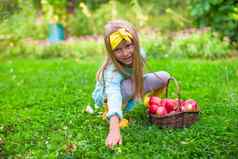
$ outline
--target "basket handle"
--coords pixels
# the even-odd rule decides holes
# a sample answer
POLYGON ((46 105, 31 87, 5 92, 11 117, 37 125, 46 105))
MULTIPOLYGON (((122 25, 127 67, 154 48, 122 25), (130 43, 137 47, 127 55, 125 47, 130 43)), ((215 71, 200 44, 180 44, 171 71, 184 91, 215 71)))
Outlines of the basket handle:
POLYGON ((179 107, 177 108, 180 108, 181 104, 180 98, 181 100, 180 96, 181 98, 180 93, 180 87, 175 77, 170 77, 168 80, 166 87, 165 94, 166 98, 168 98, 168 88, 170 87, 168 87, 171 80, 173 80, 175 82, 176 88, 176 93, 178 100, 178 105, 179 107))

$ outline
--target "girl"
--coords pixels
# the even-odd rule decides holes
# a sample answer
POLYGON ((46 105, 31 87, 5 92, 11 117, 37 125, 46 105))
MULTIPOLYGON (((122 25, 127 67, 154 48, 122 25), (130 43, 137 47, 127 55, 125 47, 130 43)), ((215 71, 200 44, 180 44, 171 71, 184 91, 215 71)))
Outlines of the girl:
POLYGON ((170 77, 169 73, 162 71, 154 73, 149 73, 144 75, 143 68, 144 68, 145 54, 142 49, 140 49, 138 36, 136 31, 134 27, 126 21, 120 20, 114 20, 109 22, 105 26, 104 40, 107 52, 107 56, 105 62, 98 71, 96 77, 96 87, 93 93, 93 98, 95 102, 98 106, 103 106, 105 102, 107 106, 107 112, 106 116, 109 121, 109 132, 106 139, 106 145, 110 148, 117 144, 122 144, 122 139, 120 133, 120 127, 119 125, 120 121, 123 117, 122 111, 123 107, 128 112, 134 105, 134 101, 139 101, 143 96, 147 92, 148 92, 165 88, 170 77))

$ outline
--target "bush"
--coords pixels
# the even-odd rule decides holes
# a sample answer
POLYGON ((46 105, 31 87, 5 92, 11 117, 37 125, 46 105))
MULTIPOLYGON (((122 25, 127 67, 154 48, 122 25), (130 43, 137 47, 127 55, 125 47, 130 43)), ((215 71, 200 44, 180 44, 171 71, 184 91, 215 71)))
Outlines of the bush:
POLYGON ((41 24, 37 24, 36 18, 36 14, 35 10, 31 10, 31 14, 28 14, 28 12, 22 11, 14 14, 8 18, 4 20, 0 23, 0 35, 5 36, 11 36, 15 38, 25 38, 30 37, 34 39, 43 39, 47 38, 47 24, 43 22, 41 24))
MULTIPOLYGON (((112 10, 113 10, 112 5, 112 3, 117 4, 119 3, 114 1, 112 2, 103 4, 95 10, 92 11, 85 3, 80 3, 80 8, 77 8, 75 15, 71 16, 68 21, 67 27, 67 31, 68 29, 70 35, 76 35, 76 36, 92 34, 102 34, 104 30, 104 26, 107 22, 113 18, 111 14, 112 10)), ((117 8, 116 7, 114 11, 117 12, 117 8)))
POLYGON ((84 15, 80 9, 77 9, 75 15, 71 16, 69 16, 68 22, 66 27, 68 32, 69 32, 70 35, 79 36, 84 35, 93 34, 93 29, 90 24, 90 19, 85 15, 84 15))
POLYGON ((148 37, 142 36, 141 39, 142 47, 144 48, 148 58, 162 58, 167 56, 167 52, 169 48, 169 44, 166 38, 162 37, 163 36, 148 37), (161 38, 156 38, 156 37, 160 37, 161 38))
POLYGON ((103 34, 104 25, 110 20, 115 19, 124 19, 129 21, 133 24, 139 29, 147 27, 159 28, 156 30, 161 30, 165 32, 173 30, 173 31, 178 30, 192 24, 189 19, 188 21, 187 10, 183 8, 185 7, 185 4, 178 1, 168 2, 170 3, 157 2, 156 5, 152 5, 156 2, 153 1, 149 2, 141 2, 138 0, 131 0, 130 3, 121 0, 119 1, 112 1, 99 5, 96 9, 92 9, 87 3, 80 3, 80 8, 78 8, 76 14, 70 18, 69 23, 67 26, 70 34, 76 34, 77 36, 81 35, 90 34, 103 34), (168 10, 169 5, 173 6, 168 10), (163 7, 161 7, 160 3, 161 3, 163 7), (179 5, 181 7, 176 7, 179 5))
POLYGON ((1 0, 0 7, 0 21, 1 21, 11 16, 15 12, 19 9, 17 0, 1 0))
MULTIPOLYGON (((94 15, 95 20, 95 24, 96 32, 99 33, 103 33, 104 29, 104 25, 110 20, 113 18, 112 15, 112 7, 111 3, 108 3, 101 5, 100 8, 99 8, 93 13, 94 15)), ((115 12, 117 12, 117 9, 115 9, 115 12)), ((112 2, 115 3, 117 2, 112 2)))
POLYGON ((9 18, 4 20, 0 25, 0 53, 3 54, 9 55, 10 54, 17 54, 23 51, 21 50, 26 48, 25 47, 25 46, 26 45, 22 46, 22 40, 23 42, 25 38, 31 37, 33 39, 46 39, 47 37, 47 24, 39 24, 39 25, 35 23, 35 18, 33 17, 28 17, 23 15, 25 14, 14 14, 9 18), (9 50, 15 50, 11 53, 9 53, 9 50))
POLYGON ((237 10, 237 2, 234 0, 210 0, 206 1, 196 0, 189 0, 191 15, 195 18, 194 23, 199 27, 209 26, 214 30, 220 32, 225 36, 231 37, 229 38, 234 41, 238 41, 238 31, 237 33, 238 25, 238 18, 236 17, 238 13, 237 10))
POLYGON ((102 56, 103 52, 103 46, 101 42, 87 41, 77 41, 77 43, 68 44, 66 43, 58 43, 47 45, 40 45, 30 44, 25 41, 19 40, 17 43, 13 44, 13 43, 3 50, 4 51, 2 55, 2 56, 9 57, 17 57, 38 58, 42 59, 55 58, 70 58, 85 59, 89 59, 93 57, 93 59, 97 58, 102 56))
POLYGON ((217 37, 217 34, 210 32, 207 32, 203 33, 193 33, 192 35, 182 38, 178 38, 174 40, 171 44, 171 47, 169 51, 169 55, 180 57, 189 57, 193 58, 198 57, 210 59, 214 59, 218 58, 227 57, 230 51, 230 48, 229 41, 225 39, 224 40, 220 40, 220 39, 221 38, 217 37))
MULTIPOLYGON (((170 40, 163 36, 159 35, 153 35, 147 36, 141 35, 141 45, 145 50, 149 59, 164 58, 173 57, 180 58, 204 58, 209 59, 224 58, 230 56, 231 49, 228 39, 220 40, 215 33, 209 32, 202 33, 194 33, 188 36, 181 38, 178 37, 170 40)), ((0 51, 2 52, 2 56, 26 57, 35 58, 41 58, 45 59, 50 58, 66 58, 89 59, 93 60, 104 57, 103 54, 105 54, 104 46, 102 41, 96 42, 97 41, 79 40, 69 43, 65 42, 48 45, 49 44, 31 44, 25 40, 17 39, 9 39, 4 46, 0 46, 0 51)))

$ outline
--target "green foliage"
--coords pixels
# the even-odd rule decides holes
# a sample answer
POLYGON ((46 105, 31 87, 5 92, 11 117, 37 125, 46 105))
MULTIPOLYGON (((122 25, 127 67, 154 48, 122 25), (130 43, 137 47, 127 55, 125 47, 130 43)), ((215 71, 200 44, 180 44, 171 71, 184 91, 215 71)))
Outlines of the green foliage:
POLYGON ((160 35, 154 35, 149 37, 145 36, 142 36, 141 39, 141 46, 144 48, 147 55, 148 59, 152 58, 155 59, 162 58, 166 56, 167 56, 168 48, 169 50, 169 45, 168 40, 160 35))
POLYGON ((71 33, 75 33, 78 35, 84 35, 85 33, 98 34, 103 34, 104 25, 110 20, 115 19, 125 19, 129 21, 133 24, 139 29, 146 28, 155 28, 164 32, 175 31, 192 25, 186 13, 185 4, 177 2, 165 4, 161 1, 157 1, 157 5, 153 5, 154 2, 141 2, 138 0, 131 0, 129 3, 122 0, 118 1, 113 0, 107 3, 103 3, 94 9, 91 9, 90 4, 81 2, 78 6, 77 10, 76 15, 70 18, 69 23, 67 27, 71 33), (75 20, 74 17, 81 20, 82 21, 75 20), (162 3, 162 6, 168 6, 166 7, 161 7, 160 3, 162 3), (175 7, 175 4, 181 7, 175 7), (80 28, 84 27, 84 29, 80 28), (87 26, 90 25, 90 27, 87 26))
MULTIPOLYGON (((108 123, 101 118, 100 114, 88 114, 83 112, 87 104, 91 103, 91 94, 95 84, 95 74, 99 66, 97 61, 81 61, 78 63, 74 60, 41 60, 7 59, 6 61, 2 61, 0 67, 0 138, 0 147, 2 158, 95 158, 141 158, 142 155, 144 159, 157 158, 182 158, 186 159, 197 158, 235 158, 238 156, 237 125, 238 121, 237 117, 238 109, 237 101, 238 99, 237 74, 238 60, 211 61, 203 60, 149 60, 149 64, 155 71, 163 69, 169 72, 176 77, 181 85, 181 90, 182 98, 192 98, 197 100, 201 109, 200 120, 190 128, 180 129, 160 129, 150 123, 143 105, 139 105, 131 112, 124 114, 127 119, 130 117, 129 127, 121 130, 123 138, 123 145, 117 147, 110 151, 105 146, 105 140, 108 129, 108 123)), ((96 112, 101 112, 101 109, 96 112)))
POLYGON ((187 28, 192 26, 191 16, 189 16, 188 11, 187 1, 181 1, 177 0, 167 1, 150 0, 148 1, 140 1, 141 6, 143 9, 143 14, 147 15, 148 18, 146 23, 146 27, 148 27, 157 28, 159 31, 167 33, 177 31, 182 29, 187 28))
POLYGON ((187 0, 182 1, 180 0, 161 1, 157 0, 146 0, 148 1, 139 0, 139 3, 144 7, 143 10, 145 9, 149 11, 149 15, 154 16, 160 16, 166 14, 166 10, 167 8, 171 8, 171 9, 176 11, 178 15, 179 14, 184 14, 187 8, 187 0))
POLYGON ((86 41, 77 41, 77 43, 73 43, 69 44, 65 43, 47 44, 43 44, 39 45, 33 44, 27 41, 17 40, 19 41, 14 42, 10 42, 10 44, 5 46, 1 51, 3 57, 18 57, 37 58, 41 59, 54 58, 74 58, 82 60, 85 59, 89 59, 92 57, 96 59, 102 57, 103 51, 103 47, 102 42, 86 41))
MULTIPOLYGON (((8 21, 13 21, 7 23, 3 21, 6 25, 4 25, 4 32, 13 33, 14 35, 16 30, 20 27, 17 35, 21 36, 22 38, 31 36, 35 39, 42 39, 47 37, 47 23, 54 23, 61 22, 65 27, 66 32, 70 36, 77 36, 89 34, 103 34, 104 25, 110 20, 115 19, 126 19, 135 25, 138 29, 151 28, 156 28, 156 30, 160 30, 166 32, 178 30, 187 26, 188 24, 184 19, 188 18, 185 14, 186 9, 183 9, 184 3, 176 1, 170 2, 156 1, 150 1, 146 2, 138 0, 124 1, 125 0, 115 1, 116 0, 109 1, 105 0, 89 1, 76 1, 75 8, 75 14, 71 15, 67 14, 68 1, 64 0, 63 1, 57 0, 41 0, 43 1, 35 0, 30 1, 18 0, 11 3, 4 0, 4 4, 2 8, 4 14, 8 8, 9 12, 8 16, 4 18, 8 21), (39 19, 47 20, 40 23, 37 27, 35 23, 39 21, 39 19), (170 7, 170 12, 165 12, 170 7), (9 11, 15 8, 14 12, 9 11), (177 7, 178 4, 181 7, 177 7)), ((3 32, 1 29, 0 34, 3 32)))
POLYGON ((233 16, 238 14, 237 13, 236 9, 238 6, 237 2, 234 0, 207 0, 209 1, 203 0, 190 0, 190 8, 191 14, 195 19, 195 24, 200 27, 207 26, 209 26, 216 31, 220 32, 225 36, 227 36, 231 38, 231 40, 238 41, 238 31, 237 33, 238 25, 238 20, 233 16))
MULTIPOLYGON (((135 7, 133 10, 133 4, 123 4, 117 1, 110 1, 110 2, 102 4, 94 10, 90 9, 91 8, 87 6, 87 3, 80 3, 80 8, 77 8, 76 15, 71 17, 70 18, 68 25, 68 29, 71 34, 77 33, 76 34, 76 35, 95 34, 102 34, 104 30, 104 26, 109 20, 116 19, 125 19, 132 20, 131 22, 139 26, 139 16, 140 15, 136 16, 135 7), (123 11, 128 10, 128 13, 123 11), (128 9, 128 8, 132 8, 132 9, 128 9)), ((137 4, 137 8, 139 7, 137 4)))
POLYGON ((184 57, 197 57, 202 58, 213 59, 227 57, 229 54, 231 50, 230 49, 229 41, 225 39, 224 40, 220 40, 220 38, 210 32, 206 32, 204 33, 193 33, 192 35, 185 37, 178 38, 173 41, 172 40, 170 51, 169 49, 169 54, 173 56, 184 57))
MULTIPOLYGON (((25 16, 25 14, 14 14, 9 18, 5 20, 1 23, 0 24, 1 29, 0 32, 1 35, 9 35, 13 37, 14 38, 20 38, 24 39, 25 38, 30 37, 34 39, 46 39, 47 35, 47 27, 48 27, 46 23, 43 23, 37 24, 35 16, 25 16)), ((34 12, 33 10, 32 12, 34 12)))
MULTIPOLYGON (((177 0, 171 1, 154 1, 152 0, 147 2, 138 0, 133 0, 126 4, 124 0, 107 2, 102 0, 97 2, 97 6, 91 6, 90 2, 83 1, 77 2, 76 11, 75 15, 69 16, 65 22, 66 32, 70 38, 70 36, 78 36, 90 34, 102 34, 106 22, 112 19, 126 19, 132 23, 137 27, 139 32, 144 31, 150 35, 155 33, 156 37, 146 37, 142 38, 142 46, 150 56, 154 58, 167 57, 168 55, 180 57, 199 57, 211 59, 225 57, 229 54, 230 49, 227 41, 221 40, 217 37, 209 33, 205 35, 193 35, 184 39, 173 39, 169 40, 165 37, 167 36, 161 37, 160 33, 167 33, 172 31, 176 31, 191 25, 190 20, 187 16, 185 2, 181 2, 177 0), (170 48, 170 43, 172 44, 172 48, 170 48)), ((14 55, 14 56, 35 57, 45 58, 50 57, 77 57, 81 54, 83 58, 91 56, 90 52, 95 52, 97 56, 103 52, 102 49, 96 50, 94 46, 98 46, 93 42, 85 43, 85 45, 78 45, 86 50, 80 49, 80 54, 74 53, 73 49, 79 50, 75 45, 77 44, 57 46, 59 45, 46 46, 42 47, 29 45, 25 42, 28 37, 35 39, 47 39, 48 22, 43 21, 39 23, 40 19, 36 15, 37 11, 35 10, 31 1, 18 0, 17 3, 18 10, 9 17, 3 20, 0 24, 0 48, 1 54, 14 55), (49 55, 51 51, 53 55, 49 55)), ((62 1, 58 1, 44 0, 51 8, 55 8, 62 13, 65 13, 65 9, 67 5, 66 0, 62 1)), ((237 21, 238 9, 233 7, 234 12, 229 17, 237 21)), ((215 1, 212 5, 220 4, 221 1, 215 1)), ((55 14, 54 9, 48 12, 53 14, 55 14)), ((100 42, 100 48, 104 48, 100 42)), ((219 26, 225 27, 228 25, 220 25, 219 26)), ((201 15, 206 14, 201 11, 201 15)), ((200 16, 197 11, 196 14, 200 16)))
POLYGON ((4 36, 10 36, 13 41, 16 41, 13 39, 23 39, 29 37, 33 38, 34 39, 45 39, 47 36, 47 24, 42 22, 43 23, 37 23, 37 20, 36 11, 32 5, 29 1, 26 1, 18 0, 18 6, 19 10, 17 11, 9 17, 0 22, 0 34, 3 38, 4 39, 4 36))
POLYGON ((18 6, 18 0, 1 0, 0 5, 0 21, 1 21, 7 18, 13 14, 19 9, 18 6))
POLYGON ((91 10, 96 10, 97 9, 102 5, 109 2, 109 0, 89 0, 91 1, 87 0, 80 0, 80 2, 82 2, 86 4, 90 9, 91 10))
MULTIPOLYGON (((17 52, 18 55, 23 54, 21 55, 24 55, 23 51, 21 54, 21 49, 25 49, 26 45, 22 46, 22 41, 23 41, 27 38, 31 37, 33 39, 46 39, 47 37, 47 24, 43 23, 37 24, 36 20, 34 15, 26 15, 26 13, 22 12, 18 13, 20 14, 14 14, 0 23, 0 54, 4 55, 9 55, 9 50, 14 50, 14 52, 17 52)), ((34 10, 32 10, 33 14, 34 10)), ((16 53, 13 53, 15 55, 16 53)))
POLYGON ((42 9, 44 14, 45 19, 49 22, 54 22, 52 23, 58 22, 65 23, 66 15, 67 0, 41 0, 42 9))
POLYGON ((84 14, 83 13, 80 9, 77 9, 75 13, 76 14, 68 17, 69 18, 67 24, 67 26, 66 27, 69 34, 74 36, 89 35, 94 33, 93 27, 92 26, 90 22, 90 19, 84 14))
POLYGON ((143 9, 139 3, 138 0, 131 0, 131 1, 130 5, 132 9, 137 20, 135 24, 136 24, 140 27, 144 26, 145 25, 147 20, 148 20, 148 17, 143 10, 143 9))
POLYGON ((92 23, 91 27, 93 27, 93 28, 97 35, 98 34, 102 34, 104 31, 104 25, 110 20, 112 20, 114 15, 112 15, 116 12, 117 15, 117 8, 115 8, 118 3, 115 1, 111 1, 111 2, 104 4, 103 4, 96 10, 92 12, 92 16, 89 18, 91 18, 95 21, 90 23, 92 23), (113 8, 115 12, 113 14, 113 8))
POLYGON ((117 6, 118 2, 114 1, 111 1, 111 2, 103 4, 95 10, 89 9, 91 8, 86 5, 89 3, 85 3, 81 2, 79 5, 79 8, 76 8, 76 12, 75 15, 69 17, 69 19, 67 23, 67 29, 69 32, 69 34, 78 36, 82 35, 91 34, 102 34, 104 30, 104 26, 107 22, 108 21, 114 18, 115 19, 116 17, 112 14, 115 14, 111 12, 115 11, 116 15, 118 11, 117 8, 114 8, 117 6))
MULTIPOLYGON (((147 54, 148 58, 153 58, 157 59, 170 57, 171 58, 177 57, 182 58, 195 58, 216 59, 229 57, 231 54, 231 47, 227 39, 221 40, 217 37, 215 33, 207 32, 205 33, 194 33, 190 35, 182 35, 185 37, 178 37, 173 39, 169 39, 165 36, 157 34, 149 36, 141 35, 141 47, 144 48, 147 54)), ((55 58, 59 57, 64 58, 75 58, 84 59, 97 58, 101 58, 105 55, 104 45, 102 40, 98 41, 78 40, 76 39, 71 42, 65 42, 53 44, 32 44, 32 41, 22 40, 19 38, 5 37, 5 40, 0 40, 0 51, 3 57, 4 56, 31 57, 36 58, 55 58)))
POLYGON ((155 28, 161 32, 166 33, 168 33, 181 30, 186 27, 191 25, 183 21, 179 20, 179 18, 178 17, 174 17, 173 15, 167 13, 159 16, 149 16, 148 19, 147 23, 148 27, 155 28))

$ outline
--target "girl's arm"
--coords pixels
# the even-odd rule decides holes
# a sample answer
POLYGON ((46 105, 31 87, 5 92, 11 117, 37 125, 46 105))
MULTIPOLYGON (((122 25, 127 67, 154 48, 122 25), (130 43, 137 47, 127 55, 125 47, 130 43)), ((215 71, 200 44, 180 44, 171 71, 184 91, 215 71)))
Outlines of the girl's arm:
POLYGON ((118 144, 122 144, 122 139, 120 133, 120 128, 119 123, 120 121, 118 116, 116 115, 112 115, 114 116, 111 116, 109 124, 109 131, 106 141, 106 146, 110 148, 110 149, 114 147, 113 146, 118 144))
POLYGON ((122 109, 122 100, 121 89, 120 85, 122 80, 123 80, 123 76, 117 71, 115 71, 115 69, 113 65, 109 66, 111 67, 108 66, 107 71, 106 69, 104 73, 105 87, 105 92, 107 100, 107 104, 108 108, 107 117, 109 120, 109 131, 106 140, 106 145, 110 148, 111 148, 115 145, 123 143, 122 142, 121 137, 119 123, 121 118, 122 119, 123 118, 122 109))

